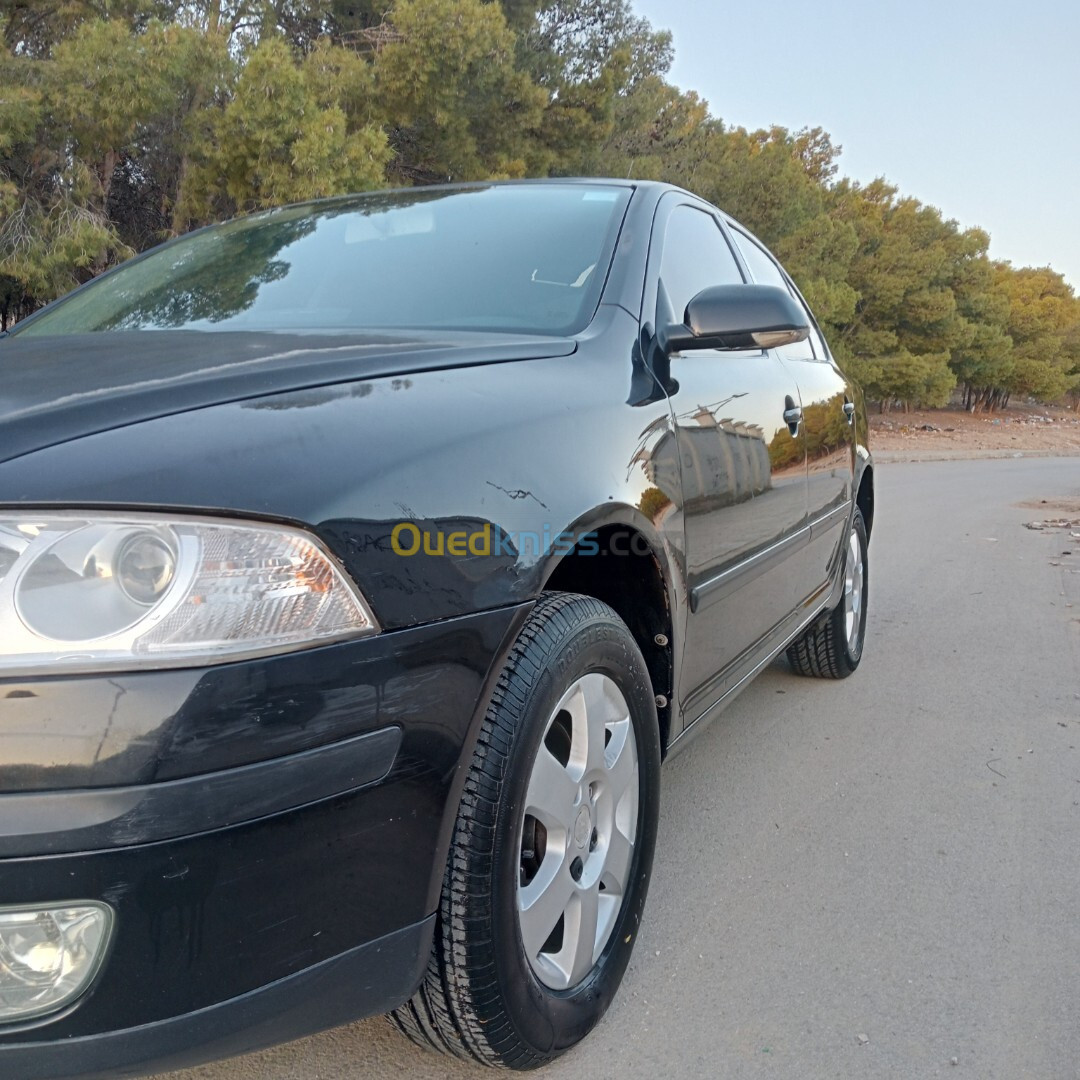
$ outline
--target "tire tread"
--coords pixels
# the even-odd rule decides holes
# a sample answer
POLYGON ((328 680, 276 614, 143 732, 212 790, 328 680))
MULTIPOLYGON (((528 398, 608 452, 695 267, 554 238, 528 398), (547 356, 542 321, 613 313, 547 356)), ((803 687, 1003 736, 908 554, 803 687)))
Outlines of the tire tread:
POLYGON ((567 593, 548 593, 539 600, 513 646, 497 682, 483 720, 452 837, 437 921, 435 943, 423 983, 410 1000, 390 1014, 391 1024, 417 1045, 492 1067, 516 1069, 536 1068, 551 1059, 521 1046, 505 1014, 500 1015, 500 999, 486 909, 491 890, 491 870, 477 870, 471 853, 478 848, 490 850, 494 837, 501 776, 513 750, 518 721, 526 705, 529 691, 546 670, 546 662, 580 623, 597 617, 619 619, 611 607, 592 597, 567 593))
MULTIPOLYGON (((793 671, 797 674, 808 677, 839 679, 848 677, 858 665, 861 655, 853 659, 848 654, 844 624, 843 597, 837 605, 817 620, 787 647, 786 654, 793 671)), ((868 564, 865 527, 860 510, 855 509, 851 526, 859 531, 863 547, 864 567, 868 577, 868 564)), ((863 600, 865 605, 869 592, 864 592, 863 600)), ((865 634, 865 606, 863 628, 865 634)))

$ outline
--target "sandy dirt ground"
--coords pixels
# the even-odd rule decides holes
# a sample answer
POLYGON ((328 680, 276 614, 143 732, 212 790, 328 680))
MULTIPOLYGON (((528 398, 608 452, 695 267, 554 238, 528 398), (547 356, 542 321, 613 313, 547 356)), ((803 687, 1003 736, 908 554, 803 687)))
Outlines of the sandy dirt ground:
POLYGON ((1040 456, 1080 454, 1080 414, 1061 408, 1018 404, 993 414, 971 414, 959 408, 950 408, 906 413, 870 414, 871 449, 876 456, 895 460, 910 459, 1023 455, 1036 454, 1040 456))

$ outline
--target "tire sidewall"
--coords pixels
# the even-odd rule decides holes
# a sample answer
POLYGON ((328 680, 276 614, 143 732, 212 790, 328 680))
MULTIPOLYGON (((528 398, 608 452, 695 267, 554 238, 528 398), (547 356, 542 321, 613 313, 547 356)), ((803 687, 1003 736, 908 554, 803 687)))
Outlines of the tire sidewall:
POLYGON ((613 613, 583 621, 558 647, 530 689, 518 725, 499 802, 492 859, 492 934, 495 974, 505 1010, 520 1040, 541 1056, 552 1056, 577 1043, 595 1026, 613 999, 624 973, 640 927, 652 863, 658 815, 660 751, 654 699, 649 677, 639 650, 625 627, 613 613), (607 675, 617 684, 627 703, 637 742, 639 777, 638 821, 628 891, 608 943, 592 972, 581 984, 566 991, 555 991, 538 982, 524 953, 516 904, 519 851, 525 793, 548 721, 567 687, 590 671, 607 675))

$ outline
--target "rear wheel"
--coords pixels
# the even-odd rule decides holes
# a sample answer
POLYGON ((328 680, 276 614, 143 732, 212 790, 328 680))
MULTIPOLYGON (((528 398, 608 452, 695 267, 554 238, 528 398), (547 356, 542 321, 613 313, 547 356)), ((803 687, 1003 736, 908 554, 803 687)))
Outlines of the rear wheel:
POLYGON ((551 593, 539 601, 512 650, 483 723, 454 830, 432 956, 424 983, 414 997, 391 1015, 397 1027, 419 1044, 491 1065, 521 1069, 542 1065, 583 1039, 607 1009, 619 985, 638 934, 653 858, 659 793, 660 752, 654 697, 644 660, 630 632, 612 609, 591 597, 551 593))
POLYGON ((856 507, 845 551, 843 594, 837 606, 788 647, 787 656, 794 671, 801 675, 844 679, 856 669, 861 659, 865 636, 868 590, 867 534, 861 511, 856 507))

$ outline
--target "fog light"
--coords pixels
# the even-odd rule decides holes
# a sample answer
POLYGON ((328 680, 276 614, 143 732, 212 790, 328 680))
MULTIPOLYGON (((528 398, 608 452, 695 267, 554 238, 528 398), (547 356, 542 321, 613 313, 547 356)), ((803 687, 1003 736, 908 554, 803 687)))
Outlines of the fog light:
POLYGON ((0 1023, 30 1019, 58 1010, 75 999, 90 984, 102 961, 111 931, 112 913, 107 906, 94 903, 73 903, 61 906, 25 908, 0 907, 0 1023))

